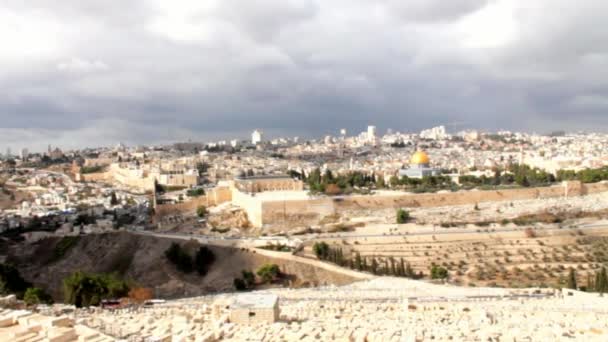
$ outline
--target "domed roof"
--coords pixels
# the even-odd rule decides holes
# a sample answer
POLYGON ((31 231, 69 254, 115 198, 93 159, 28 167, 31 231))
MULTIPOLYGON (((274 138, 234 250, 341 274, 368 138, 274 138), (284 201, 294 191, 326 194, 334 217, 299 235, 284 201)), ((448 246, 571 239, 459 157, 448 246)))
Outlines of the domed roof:
POLYGON ((429 164, 430 162, 429 156, 424 152, 422 151, 418 151, 412 155, 410 162, 410 164, 414 165, 417 164, 417 165, 422 164, 429 164))

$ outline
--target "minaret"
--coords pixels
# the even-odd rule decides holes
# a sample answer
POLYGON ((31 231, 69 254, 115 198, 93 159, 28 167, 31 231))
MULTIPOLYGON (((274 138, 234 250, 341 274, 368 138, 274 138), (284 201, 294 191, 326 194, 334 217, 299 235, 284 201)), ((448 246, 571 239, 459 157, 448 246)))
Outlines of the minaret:
POLYGON ((524 153, 523 146, 521 146, 520 149, 519 161, 519 165, 523 165, 524 163, 524 153))

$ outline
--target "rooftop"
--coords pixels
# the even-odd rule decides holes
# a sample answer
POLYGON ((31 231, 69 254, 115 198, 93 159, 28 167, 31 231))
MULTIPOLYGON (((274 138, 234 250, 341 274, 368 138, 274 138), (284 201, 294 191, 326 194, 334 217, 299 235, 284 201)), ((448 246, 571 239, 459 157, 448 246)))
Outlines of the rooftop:
POLYGON ((233 301, 231 306, 234 308, 260 309, 263 308, 273 308, 278 301, 278 296, 274 294, 254 293, 250 294, 244 294, 236 296, 233 301))

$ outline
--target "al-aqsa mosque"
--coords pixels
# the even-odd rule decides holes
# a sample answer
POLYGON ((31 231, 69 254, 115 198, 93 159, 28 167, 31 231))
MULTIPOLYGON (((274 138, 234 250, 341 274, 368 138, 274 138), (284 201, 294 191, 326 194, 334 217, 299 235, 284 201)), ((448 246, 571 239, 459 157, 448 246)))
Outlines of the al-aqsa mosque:
POLYGON ((440 170, 430 167, 430 159, 428 155, 424 152, 419 150, 413 154, 410 160, 410 164, 409 168, 399 170, 399 177, 405 176, 409 178, 422 178, 428 176, 436 176, 440 174, 440 170))

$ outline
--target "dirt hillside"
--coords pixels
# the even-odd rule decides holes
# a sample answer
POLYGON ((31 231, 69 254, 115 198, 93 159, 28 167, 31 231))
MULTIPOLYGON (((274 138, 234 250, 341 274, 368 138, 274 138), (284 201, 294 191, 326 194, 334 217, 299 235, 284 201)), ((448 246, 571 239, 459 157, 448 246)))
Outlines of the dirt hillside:
MULTIPOLYGON (((287 263, 238 249, 210 246, 217 259, 206 276, 202 277, 196 273, 186 274, 180 272, 164 257, 164 252, 173 241, 169 239, 163 239, 126 233, 107 234, 82 236, 66 242, 66 238, 48 238, 32 244, 23 243, 12 245, 7 250, 7 261, 17 266, 24 278, 51 293, 56 300, 62 300, 62 279, 76 271, 116 273, 122 277, 133 281, 141 286, 153 288, 158 298, 173 298, 200 295, 212 292, 232 291, 233 278, 240 277, 242 270, 254 270, 266 263, 277 263, 282 271, 290 275, 290 286, 297 287, 327 284, 344 284, 352 282, 351 278, 302 264, 287 263)), ((197 242, 176 241, 186 248, 192 254, 201 245, 197 242)))

